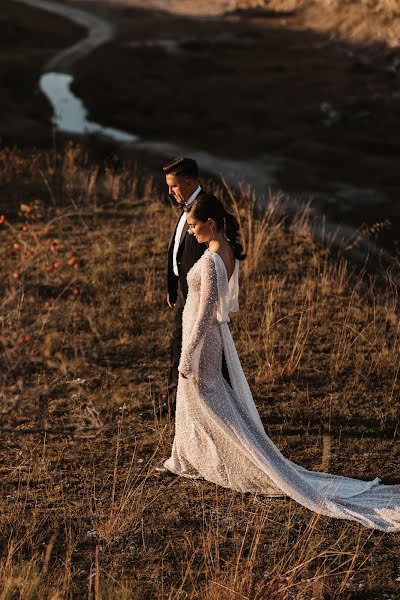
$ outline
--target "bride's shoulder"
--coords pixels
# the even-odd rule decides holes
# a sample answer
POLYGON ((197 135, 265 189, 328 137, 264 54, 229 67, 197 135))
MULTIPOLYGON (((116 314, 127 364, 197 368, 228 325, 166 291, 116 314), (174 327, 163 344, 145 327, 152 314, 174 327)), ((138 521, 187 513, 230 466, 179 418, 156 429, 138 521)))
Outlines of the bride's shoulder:
POLYGON ((215 253, 211 251, 207 248, 204 252, 202 256, 202 262, 210 264, 214 262, 214 258, 213 256, 215 253))
POLYGON ((217 251, 207 248, 203 255, 204 261, 206 261, 211 264, 215 263, 219 259, 221 259, 221 256, 217 251))
POLYGON ((202 260, 201 261, 202 265, 202 269, 209 272, 209 271, 213 271, 213 273, 216 269, 216 261, 219 259, 216 256, 217 253, 213 252, 208 249, 207 249, 202 256, 202 260))

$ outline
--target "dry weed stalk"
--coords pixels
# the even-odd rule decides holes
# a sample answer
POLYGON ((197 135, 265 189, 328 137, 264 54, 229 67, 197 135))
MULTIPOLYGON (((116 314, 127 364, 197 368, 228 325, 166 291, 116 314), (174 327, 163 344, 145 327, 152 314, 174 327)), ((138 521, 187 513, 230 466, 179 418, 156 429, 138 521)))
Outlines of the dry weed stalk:
POLYGON ((320 530, 320 515, 311 515, 305 527, 297 533, 295 518, 290 512, 285 523, 278 523, 274 514, 275 500, 255 499, 251 511, 245 510, 244 505, 241 513, 232 501, 222 508, 219 504, 218 493, 216 488, 212 509, 207 508, 208 502, 203 498, 202 546, 189 546, 187 563, 183 565, 181 584, 167 597, 176 600, 183 592, 185 583, 189 580, 191 593, 186 597, 194 599, 201 598, 205 600, 232 600, 239 598, 251 600, 303 598, 314 597, 320 600, 327 598, 340 598, 353 577, 358 559, 372 534, 365 536, 359 531, 355 544, 350 544, 349 540, 353 535, 352 526, 345 527, 332 545, 327 546, 320 530), (279 529, 279 538, 272 547, 269 543, 266 533, 271 526, 279 529), (232 555, 227 559, 224 549, 227 540, 233 540, 232 555), (201 582, 193 568, 194 564, 201 565, 205 581, 201 582), (235 519, 246 524, 244 530, 239 537, 235 532, 237 526, 235 519), (260 568, 264 563, 270 563, 267 570, 260 568))
POLYGON ((225 180, 223 180, 224 187, 230 201, 230 208, 238 221, 242 233, 245 250, 247 254, 247 259, 243 262, 242 275, 243 281, 247 283, 252 275, 256 270, 267 248, 269 242, 275 231, 281 227, 283 223, 283 209, 281 201, 278 197, 274 197, 270 194, 266 206, 261 207, 259 200, 253 190, 242 187, 237 195, 225 180))

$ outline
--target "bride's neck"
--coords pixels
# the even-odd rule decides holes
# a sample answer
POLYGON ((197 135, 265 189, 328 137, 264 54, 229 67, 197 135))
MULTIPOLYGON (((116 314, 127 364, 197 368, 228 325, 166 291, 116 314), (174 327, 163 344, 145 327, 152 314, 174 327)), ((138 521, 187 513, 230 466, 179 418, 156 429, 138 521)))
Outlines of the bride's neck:
POLYGON ((224 248, 227 244, 227 242, 225 238, 222 234, 217 234, 213 239, 209 241, 208 246, 209 250, 213 252, 218 252, 224 248))

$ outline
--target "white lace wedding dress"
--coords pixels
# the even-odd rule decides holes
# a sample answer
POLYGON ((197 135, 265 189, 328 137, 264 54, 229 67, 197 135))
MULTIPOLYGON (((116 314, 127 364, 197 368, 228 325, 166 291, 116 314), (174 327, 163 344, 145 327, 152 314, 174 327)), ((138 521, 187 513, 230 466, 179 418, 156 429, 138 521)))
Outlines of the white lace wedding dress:
POLYGON ((175 435, 171 455, 164 463, 166 468, 176 474, 190 478, 201 478, 240 492, 250 492, 271 496, 289 496, 304 506, 318 513, 338 518, 357 521, 367 527, 389 532, 400 531, 400 485, 381 485, 379 478, 367 481, 307 470, 285 458, 266 434, 244 375, 228 325, 230 312, 238 311, 238 282, 239 260, 229 283, 224 263, 219 254, 207 250, 187 274, 189 291, 183 314, 183 340, 179 371, 188 378, 179 377, 177 397, 175 435), (222 350, 225 356, 231 383, 231 387, 221 375, 222 350))

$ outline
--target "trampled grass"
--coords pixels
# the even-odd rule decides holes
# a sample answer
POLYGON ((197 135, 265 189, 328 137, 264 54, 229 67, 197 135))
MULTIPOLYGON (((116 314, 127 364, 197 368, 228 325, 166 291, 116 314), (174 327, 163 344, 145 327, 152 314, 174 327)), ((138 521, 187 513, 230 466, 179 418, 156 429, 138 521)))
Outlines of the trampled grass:
MULTIPOLYGON (((398 536, 372 532, 358 525, 316 516, 292 501, 243 495, 203 482, 156 475, 152 468, 169 453, 174 424, 169 419, 140 421, 140 409, 155 406, 166 391, 170 313, 164 301, 166 248, 176 215, 148 174, 139 167, 88 164, 78 147, 70 146, 61 155, 3 150, 0 157, 1 249, 1 344, 1 539, 0 600, 79 598, 259 599, 396 598, 399 590, 398 536)), ((241 311, 233 318, 232 332, 267 432, 287 457, 304 466, 367 479, 379 476, 387 483, 398 481, 399 324, 395 278, 388 273, 386 289, 380 288, 313 241, 304 211, 290 220, 280 198, 271 198, 267 212, 260 212, 255 197, 244 191, 220 190, 240 219, 249 256, 241 275, 241 311)))

